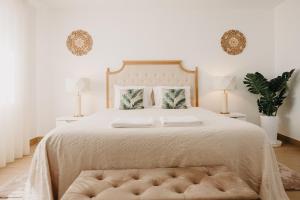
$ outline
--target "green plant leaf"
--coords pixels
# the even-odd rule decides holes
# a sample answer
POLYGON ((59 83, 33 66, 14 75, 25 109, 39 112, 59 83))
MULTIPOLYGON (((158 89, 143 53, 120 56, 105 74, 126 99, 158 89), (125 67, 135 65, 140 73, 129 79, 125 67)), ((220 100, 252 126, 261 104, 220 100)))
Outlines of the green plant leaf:
POLYGON ((278 92, 287 87, 287 83, 291 77, 295 70, 294 69, 289 72, 284 72, 282 75, 270 80, 270 90, 274 92, 278 92))
POLYGON ((251 93, 259 95, 257 102, 259 112, 264 114, 268 116, 276 116, 279 108, 283 103, 285 98, 287 97, 287 93, 288 87, 287 83, 290 79, 295 70, 296 69, 290 70, 292 71, 282 73, 282 75, 272 79, 269 81, 261 74, 257 72, 255 73, 248 73, 245 78, 243 82, 251 93))
POLYGON ((243 82, 246 86, 248 89, 248 91, 254 94, 264 94, 268 89, 268 84, 269 86, 267 79, 261 74, 257 72, 255 73, 248 73, 245 78, 243 82))

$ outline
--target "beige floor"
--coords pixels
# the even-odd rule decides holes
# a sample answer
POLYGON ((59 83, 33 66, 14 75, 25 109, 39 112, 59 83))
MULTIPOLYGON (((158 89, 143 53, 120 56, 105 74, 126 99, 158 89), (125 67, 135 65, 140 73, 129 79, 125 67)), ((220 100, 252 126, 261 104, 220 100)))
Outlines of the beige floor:
MULTIPOLYGON (((32 156, 26 156, 25 158, 19 159, 15 162, 7 165, 8 166, 4 168, 0 168, 0 186, 5 183, 13 179, 18 176, 23 174, 28 171, 30 164, 32 156)), ((276 154, 279 161, 280 162, 297 171, 300 172, 300 147, 296 147, 296 146, 288 144, 284 144, 282 147, 278 148, 275 149, 276 154)), ((290 200, 300 200, 300 191, 296 191, 298 192, 288 192, 288 196, 290 197, 290 200)))
POLYGON ((16 160, 16 162, 8 164, 5 168, 0 168, 0 186, 15 178, 20 176, 27 172, 29 168, 32 156, 28 156, 24 157, 24 158, 16 160))

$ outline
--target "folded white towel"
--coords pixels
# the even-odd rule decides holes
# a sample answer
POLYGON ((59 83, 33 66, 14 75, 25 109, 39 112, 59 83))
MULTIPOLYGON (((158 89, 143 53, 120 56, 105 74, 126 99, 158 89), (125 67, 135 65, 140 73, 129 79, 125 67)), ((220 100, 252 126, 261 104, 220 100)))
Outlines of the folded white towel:
POLYGON ((151 118, 141 118, 143 117, 137 118, 132 118, 126 117, 128 118, 118 118, 111 123, 111 126, 114 128, 147 128, 155 126, 153 125, 155 124, 153 119, 151 118))
POLYGON ((181 116, 175 117, 171 116, 169 117, 161 117, 160 120, 162 126, 167 127, 185 127, 198 126, 202 124, 202 121, 198 118, 194 116, 181 116))

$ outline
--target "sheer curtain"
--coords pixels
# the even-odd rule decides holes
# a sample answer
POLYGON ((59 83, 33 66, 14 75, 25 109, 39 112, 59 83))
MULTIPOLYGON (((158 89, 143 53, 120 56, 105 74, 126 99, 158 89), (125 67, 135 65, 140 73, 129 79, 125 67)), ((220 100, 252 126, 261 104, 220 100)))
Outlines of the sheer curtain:
POLYGON ((29 6, 25 0, 0 0, 0 86, 0 167, 4 167, 7 163, 30 153, 29 141, 29 136, 34 130, 34 107, 33 105, 34 101, 33 82, 34 66, 32 60, 32 48, 30 42, 32 42, 30 33, 32 23, 29 21, 31 20, 29 6))

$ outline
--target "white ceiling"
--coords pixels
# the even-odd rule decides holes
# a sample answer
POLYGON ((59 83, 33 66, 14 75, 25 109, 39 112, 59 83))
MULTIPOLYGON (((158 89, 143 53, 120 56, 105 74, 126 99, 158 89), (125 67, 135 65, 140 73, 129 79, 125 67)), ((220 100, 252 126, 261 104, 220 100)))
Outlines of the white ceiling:
MULTIPOLYGON (((270 9, 275 7, 279 4, 286 0, 138 0, 139 3, 142 3, 143 1, 148 2, 155 3, 155 1, 160 2, 167 3, 171 4, 176 3, 176 4, 181 3, 185 4, 189 3, 201 5, 201 7, 211 7, 232 8, 255 9, 270 9)), ((121 3, 121 4, 134 1, 135 0, 28 0, 35 5, 41 5, 53 7, 58 8, 84 7, 93 7, 102 6, 108 3, 121 3)))

